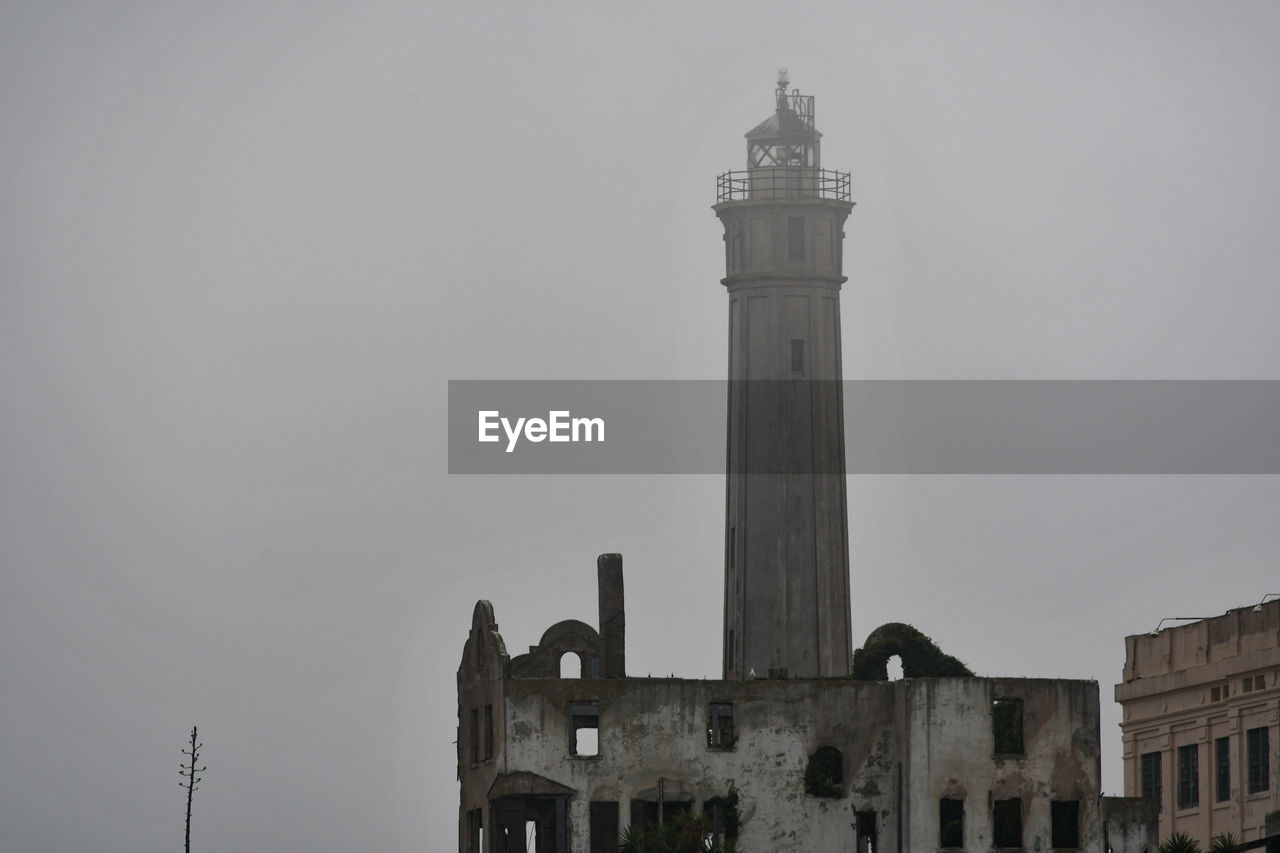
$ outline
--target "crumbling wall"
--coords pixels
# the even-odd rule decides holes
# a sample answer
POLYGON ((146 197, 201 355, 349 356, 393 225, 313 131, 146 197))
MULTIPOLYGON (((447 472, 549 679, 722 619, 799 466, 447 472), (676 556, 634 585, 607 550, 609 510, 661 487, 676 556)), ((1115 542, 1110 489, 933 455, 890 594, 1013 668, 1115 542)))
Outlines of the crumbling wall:
POLYGON ((1100 801, 1100 820, 1104 853, 1155 853, 1158 849, 1158 802, 1152 799, 1121 797, 1102 797, 1100 801))
POLYGON ((966 678, 962 679, 910 679, 889 683, 818 680, 696 681, 669 679, 512 680, 507 688, 508 767, 530 769, 574 791, 568 799, 569 851, 588 851, 591 802, 617 802, 621 828, 630 822, 633 802, 686 802, 697 809, 735 784, 740 798, 741 850, 788 851, 856 849, 855 827, 872 815, 879 850, 937 849, 939 834, 939 799, 950 796, 964 801, 967 849, 991 848, 991 813, 994 800, 1016 798, 1023 802, 1023 836, 1025 849, 1050 848, 1052 800, 1078 803, 1080 849, 1098 850, 1099 759, 1097 685, 1087 681, 966 678), (1018 755, 994 753, 992 704, 1010 696, 1021 702, 1024 750, 1018 755), (824 747, 839 751, 841 776, 833 790, 819 797, 805 789, 810 757, 824 747), (572 755, 571 709, 592 702, 598 710, 598 755, 572 755), (718 746, 709 743, 709 709, 712 704, 732 706, 732 743, 718 746))

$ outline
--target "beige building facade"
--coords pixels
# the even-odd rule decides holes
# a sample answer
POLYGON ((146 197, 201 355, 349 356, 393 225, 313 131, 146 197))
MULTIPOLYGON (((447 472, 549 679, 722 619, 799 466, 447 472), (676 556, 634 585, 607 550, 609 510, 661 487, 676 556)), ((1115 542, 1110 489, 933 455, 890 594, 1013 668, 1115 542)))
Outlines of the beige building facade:
POLYGON ((1220 616, 1127 638, 1123 682, 1115 686, 1115 698, 1122 706, 1122 721, 1125 794, 1153 798, 1160 802, 1159 825, 1161 839, 1179 831, 1198 839, 1205 850, 1213 836, 1230 831, 1246 843, 1280 830, 1280 626, 1280 601, 1234 609, 1220 616))

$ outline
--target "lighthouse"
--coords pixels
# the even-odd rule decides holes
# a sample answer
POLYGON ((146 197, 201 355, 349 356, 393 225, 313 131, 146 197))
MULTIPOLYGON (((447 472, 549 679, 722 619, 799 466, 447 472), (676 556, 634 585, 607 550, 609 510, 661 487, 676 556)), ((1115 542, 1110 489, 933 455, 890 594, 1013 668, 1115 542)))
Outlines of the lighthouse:
POLYGON ((842 272, 843 226, 851 210, 849 174, 822 168, 819 133, 814 125, 814 98, 790 89, 786 70, 779 73, 773 114, 747 133, 747 168, 719 175, 715 211, 724 227, 726 273, 722 281, 729 295, 729 333, 723 674, 726 679, 849 676, 852 663, 839 295, 846 278, 842 272))

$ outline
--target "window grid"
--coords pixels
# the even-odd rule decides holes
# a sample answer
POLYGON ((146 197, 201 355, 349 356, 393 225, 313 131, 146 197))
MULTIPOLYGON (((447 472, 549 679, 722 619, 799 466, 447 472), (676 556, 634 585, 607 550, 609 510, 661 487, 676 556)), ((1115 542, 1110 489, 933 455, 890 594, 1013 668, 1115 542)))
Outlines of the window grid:
POLYGON ((1199 799, 1198 744, 1192 744, 1179 747, 1178 752, 1179 775, 1177 797, 1179 809, 1188 809, 1198 807, 1199 799))
POLYGON ((1154 798, 1160 805, 1159 807, 1162 811, 1162 754, 1158 752, 1151 752, 1141 755, 1141 795, 1145 798, 1154 798))
POLYGON ((1216 775, 1215 798, 1217 802, 1224 802, 1230 800, 1230 766, 1229 737, 1221 737, 1215 740, 1216 775))
POLYGON ((1247 737, 1248 792, 1252 794, 1269 790, 1269 732, 1266 726, 1248 730, 1247 737))

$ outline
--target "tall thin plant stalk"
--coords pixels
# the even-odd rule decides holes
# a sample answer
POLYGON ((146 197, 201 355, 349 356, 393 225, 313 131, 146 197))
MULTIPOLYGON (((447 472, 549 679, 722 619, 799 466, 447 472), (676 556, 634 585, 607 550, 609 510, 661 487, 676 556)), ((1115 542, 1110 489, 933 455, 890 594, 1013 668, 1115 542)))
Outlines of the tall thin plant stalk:
POLYGON ((199 761, 199 753, 204 744, 197 742, 197 727, 193 726, 190 738, 190 749, 181 750, 188 757, 188 761, 180 765, 180 786, 187 789, 186 819, 185 830, 185 853, 190 853, 191 847, 190 841, 193 794, 202 778, 199 774, 205 770, 206 766, 197 766, 199 761))

